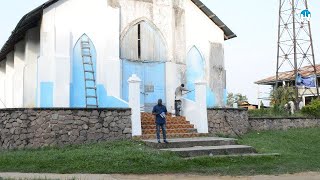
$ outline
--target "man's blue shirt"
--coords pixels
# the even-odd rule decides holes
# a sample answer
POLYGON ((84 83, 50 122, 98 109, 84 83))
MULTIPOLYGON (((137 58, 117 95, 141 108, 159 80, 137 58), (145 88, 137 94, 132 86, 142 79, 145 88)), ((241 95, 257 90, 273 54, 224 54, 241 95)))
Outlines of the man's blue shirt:
POLYGON ((160 114, 163 113, 167 113, 167 111, 166 106, 163 105, 159 106, 161 105, 156 105, 153 109, 152 113, 153 111, 153 113, 157 113, 156 118, 156 123, 159 124, 164 124, 166 123, 166 119, 161 117, 160 114))

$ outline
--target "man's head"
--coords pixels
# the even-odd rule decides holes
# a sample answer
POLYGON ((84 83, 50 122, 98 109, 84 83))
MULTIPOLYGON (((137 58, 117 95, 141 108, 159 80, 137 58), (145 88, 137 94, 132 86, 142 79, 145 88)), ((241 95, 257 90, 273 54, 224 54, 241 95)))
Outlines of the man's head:
POLYGON ((183 84, 181 84, 181 87, 185 87, 185 85, 183 84))
POLYGON ((159 99, 158 101, 158 105, 162 105, 162 99, 159 99))

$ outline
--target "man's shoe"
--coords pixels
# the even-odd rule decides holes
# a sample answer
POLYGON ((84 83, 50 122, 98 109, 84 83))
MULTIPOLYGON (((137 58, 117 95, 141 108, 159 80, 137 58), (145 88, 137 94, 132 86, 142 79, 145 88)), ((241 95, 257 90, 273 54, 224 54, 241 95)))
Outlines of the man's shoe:
POLYGON ((164 143, 168 144, 170 143, 166 140, 164 140, 164 143))
POLYGON ((158 141, 159 145, 161 142, 159 139, 158 141))

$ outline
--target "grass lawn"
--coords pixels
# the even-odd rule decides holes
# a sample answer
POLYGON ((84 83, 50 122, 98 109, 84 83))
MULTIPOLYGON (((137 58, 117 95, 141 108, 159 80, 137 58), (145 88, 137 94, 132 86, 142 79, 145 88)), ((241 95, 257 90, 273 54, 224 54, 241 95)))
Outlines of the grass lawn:
POLYGON ((281 153, 281 156, 275 157, 248 157, 226 158, 215 158, 205 157, 186 160, 172 153, 166 153, 151 149, 145 146, 141 142, 125 141, 68 147, 61 149, 55 148, 51 148, 36 150, 26 150, 8 151, 0 152, 0 172, 21 172, 54 173, 124 173, 143 174, 166 173, 189 173, 204 174, 237 175, 275 174, 292 173, 310 171, 320 171, 320 128, 302 129, 292 130, 285 132, 281 131, 277 131, 257 133, 251 133, 244 136, 240 143, 256 147, 260 152, 269 153, 281 153))

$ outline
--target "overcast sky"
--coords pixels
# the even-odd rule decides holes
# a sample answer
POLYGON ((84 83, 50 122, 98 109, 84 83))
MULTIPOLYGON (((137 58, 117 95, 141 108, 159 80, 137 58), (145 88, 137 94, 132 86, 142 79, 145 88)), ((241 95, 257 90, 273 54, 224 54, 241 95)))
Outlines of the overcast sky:
MULTIPOLYGON (((225 49, 227 76, 228 92, 241 93, 248 96, 251 103, 257 103, 258 89, 254 82, 258 80, 275 74, 276 65, 278 13, 279 0, 202 0, 225 24, 237 34, 237 38, 225 42, 225 49)), ((3 45, 16 25, 23 15, 46 1, 47 0, 0 0, 0 47, 3 45)), ((316 59, 317 64, 320 62, 320 49, 319 45, 320 41, 320 10, 320 0, 309 1, 309 8, 312 14, 312 25, 316 59)), ((260 88, 265 91, 270 88, 260 88)))

